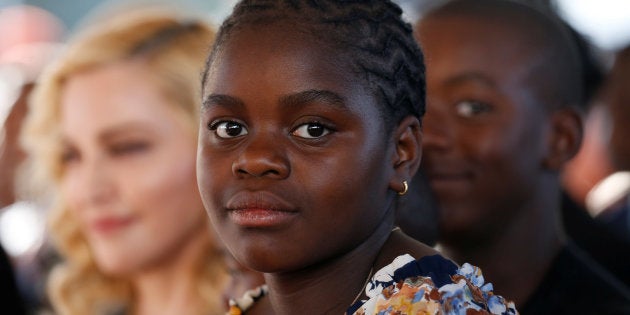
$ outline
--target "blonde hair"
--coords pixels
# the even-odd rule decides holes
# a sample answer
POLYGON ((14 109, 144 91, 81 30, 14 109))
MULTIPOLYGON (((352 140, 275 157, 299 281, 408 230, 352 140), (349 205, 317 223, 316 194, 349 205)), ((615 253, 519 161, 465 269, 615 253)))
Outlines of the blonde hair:
MULTIPOLYGON (((91 26, 72 40, 60 58, 44 72, 33 93, 22 136, 22 144, 29 156, 25 170, 29 178, 28 182, 37 194, 48 194, 53 197, 49 218, 50 233, 56 248, 65 260, 52 270, 48 283, 49 296, 54 307, 60 314, 97 314, 111 311, 112 306, 128 308, 133 305, 133 294, 129 283, 123 279, 115 279, 102 273, 96 265, 87 241, 80 231, 78 222, 70 212, 58 188, 62 176, 60 122, 60 98, 64 82, 74 74, 111 63, 135 58, 142 60, 155 75, 151 78, 177 107, 178 117, 186 119, 193 132, 197 130, 200 101, 200 76, 208 49, 214 39, 214 33, 208 25, 198 21, 185 21, 169 13, 151 11, 115 17, 91 26)), ((208 244, 207 260, 199 263, 199 297, 206 305, 205 310, 221 310, 219 285, 223 281, 224 273, 215 245, 208 244)))

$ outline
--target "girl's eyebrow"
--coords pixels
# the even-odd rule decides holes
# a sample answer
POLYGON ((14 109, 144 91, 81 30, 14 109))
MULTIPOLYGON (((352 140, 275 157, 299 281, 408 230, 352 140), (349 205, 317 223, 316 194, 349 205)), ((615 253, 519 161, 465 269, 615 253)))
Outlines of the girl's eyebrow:
POLYGON ((205 98, 202 103, 202 110, 207 110, 211 108, 209 107, 220 105, 220 106, 235 107, 240 107, 240 108, 244 107, 244 102, 238 98, 227 95, 221 94, 211 94, 205 98))
POLYGON ((334 92, 327 90, 318 90, 313 89, 286 95, 279 98, 279 104, 283 107, 289 107, 302 106, 311 103, 322 103, 326 104, 331 105, 340 109, 347 110, 348 108, 344 98, 338 94, 334 92))
MULTIPOLYGON (((344 98, 337 93, 327 90, 318 90, 313 89, 285 95, 284 95, 279 98, 278 103, 283 107, 290 107, 301 106, 315 102, 328 104, 343 110, 347 110, 348 108, 344 98)), ((203 100, 202 106, 202 110, 206 110, 214 106, 237 107, 242 108, 246 106, 243 101, 236 97, 223 94, 211 94, 203 100)))

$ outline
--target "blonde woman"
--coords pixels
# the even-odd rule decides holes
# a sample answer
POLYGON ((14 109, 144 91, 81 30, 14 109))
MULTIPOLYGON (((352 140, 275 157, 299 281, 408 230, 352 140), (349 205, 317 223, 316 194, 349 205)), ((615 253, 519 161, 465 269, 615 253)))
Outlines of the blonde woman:
POLYGON ((203 22, 182 20, 169 14, 151 12, 103 20, 76 36, 60 59, 46 72, 34 93, 22 140, 30 156, 31 181, 53 187, 54 202, 50 215, 50 232, 64 262, 52 271, 49 281, 49 295, 56 312, 60 314, 221 314, 225 308, 221 303, 221 289, 225 276, 215 239, 202 205, 195 177, 196 138, 199 106, 199 79, 206 52, 215 34, 203 22))

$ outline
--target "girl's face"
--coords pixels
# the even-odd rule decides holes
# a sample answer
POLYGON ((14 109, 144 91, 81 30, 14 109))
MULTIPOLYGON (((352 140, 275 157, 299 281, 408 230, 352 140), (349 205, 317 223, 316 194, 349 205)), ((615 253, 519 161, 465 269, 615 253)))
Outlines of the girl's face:
POLYGON ((207 84, 204 88, 198 155, 198 176, 202 198, 216 229, 236 258, 250 268, 265 272, 278 272, 296 270, 346 253, 368 237, 383 219, 393 200, 393 193, 388 194, 388 182, 393 173, 392 156, 393 147, 388 139, 375 100, 334 52, 283 23, 253 29, 247 27, 232 34, 214 60, 209 70, 207 84))
POLYGON ((163 96, 155 83, 151 81, 153 75, 142 61, 125 61, 107 65, 72 76, 64 87, 61 103, 61 124, 64 141, 62 191, 71 211, 78 219, 82 231, 86 237, 98 266, 108 274, 125 275, 163 265, 177 258, 185 250, 207 242, 209 233, 195 178, 196 141, 193 129, 184 123, 171 101, 163 96))

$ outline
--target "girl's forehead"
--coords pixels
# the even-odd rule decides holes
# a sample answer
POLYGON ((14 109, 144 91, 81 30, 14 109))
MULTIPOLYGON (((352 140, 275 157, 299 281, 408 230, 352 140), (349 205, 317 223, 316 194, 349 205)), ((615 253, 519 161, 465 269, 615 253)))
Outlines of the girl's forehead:
POLYGON ((297 29, 291 29, 289 25, 277 23, 255 27, 240 28, 233 32, 221 44, 214 56, 209 68, 206 88, 211 88, 228 80, 236 80, 240 77, 256 77, 272 81, 278 77, 299 81, 298 76, 308 75, 310 82, 333 80, 339 82, 358 82, 358 76, 354 71, 350 71, 349 65, 343 53, 338 52, 335 48, 325 44, 316 37, 297 29))
POLYGON ((331 39, 318 35, 316 31, 311 27, 302 23, 291 20, 274 20, 267 23, 260 22, 254 23, 246 23, 229 32, 223 40, 225 44, 233 43, 235 42, 241 45, 249 46, 253 49, 269 46, 273 46, 277 47, 276 53, 280 54, 283 53, 283 47, 289 46, 298 47, 307 47, 312 50, 314 49, 323 50, 332 50, 331 39))
POLYGON ((227 41, 216 56, 209 70, 204 91, 204 113, 207 109, 216 108, 216 104, 229 104, 233 108, 239 108, 244 111, 255 111, 260 108, 277 109, 277 113, 286 113, 285 109, 298 107, 292 106, 275 106, 279 104, 304 104, 308 103, 329 104, 336 109, 343 108, 369 120, 379 117, 379 103, 361 76, 350 69, 345 60, 329 48, 305 37, 298 31, 290 31, 274 32, 275 28, 260 31, 255 29, 242 29, 227 41))

